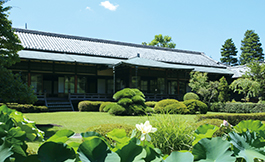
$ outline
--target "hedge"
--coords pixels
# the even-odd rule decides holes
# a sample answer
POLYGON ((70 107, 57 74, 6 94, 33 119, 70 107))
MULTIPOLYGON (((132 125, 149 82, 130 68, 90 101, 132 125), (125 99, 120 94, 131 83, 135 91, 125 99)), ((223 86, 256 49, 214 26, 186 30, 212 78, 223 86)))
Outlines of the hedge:
POLYGON ((104 102, 100 101, 82 101, 78 103, 78 107, 79 111, 99 111, 99 109, 100 105, 104 102))
POLYGON ((265 104, 261 103, 242 103, 238 102, 234 103, 224 103, 218 102, 220 103, 213 103, 211 106, 211 111, 218 112, 236 113, 254 113, 265 112, 265 104))
MULTIPOLYGON (((24 113, 34 113, 43 112, 47 112, 50 110, 45 106, 38 106, 30 104, 26 104, 10 103, 5 104, 8 105, 6 106, 12 109, 16 109, 14 110, 24 113)), ((5 105, 2 103, 0 103, 0 106, 5 105)))
POLYGON ((101 103, 101 104, 99 108, 100 113, 101 112, 105 112, 104 109, 106 106, 114 102, 105 102, 101 103))
POLYGON ((229 123, 233 125, 237 125, 240 121, 245 120, 256 120, 265 121, 265 113, 254 113, 248 114, 238 113, 236 114, 219 114, 203 115, 197 115, 197 121, 199 121, 207 119, 219 119, 228 121, 229 123))

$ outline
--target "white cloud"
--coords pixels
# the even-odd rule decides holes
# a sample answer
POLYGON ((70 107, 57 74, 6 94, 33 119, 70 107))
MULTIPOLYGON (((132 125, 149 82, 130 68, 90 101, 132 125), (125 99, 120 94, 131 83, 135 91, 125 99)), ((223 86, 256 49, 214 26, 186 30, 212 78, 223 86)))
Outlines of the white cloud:
POLYGON ((87 6, 86 9, 91 11, 92 9, 91 8, 87 6))
POLYGON ((112 10, 110 11, 115 11, 119 5, 114 5, 109 2, 110 1, 104 1, 106 2, 101 2, 101 4, 99 4, 107 9, 112 10))

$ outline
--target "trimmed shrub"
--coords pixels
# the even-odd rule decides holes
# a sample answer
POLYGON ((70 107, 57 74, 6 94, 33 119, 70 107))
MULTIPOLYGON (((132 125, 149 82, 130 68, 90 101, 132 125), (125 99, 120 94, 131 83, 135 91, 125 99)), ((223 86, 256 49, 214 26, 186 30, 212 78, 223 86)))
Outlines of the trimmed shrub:
POLYGON ((167 113, 172 114, 186 114, 190 111, 187 109, 187 107, 184 103, 180 102, 176 103, 174 103, 166 106, 165 109, 167 113))
MULTIPOLYGON (((34 113, 43 112, 47 112, 50 110, 45 106, 38 106, 30 104, 26 104, 10 103, 5 104, 10 108, 23 113, 34 113)), ((0 103, 0 106, 5 105, 2 103, 0 103)))
POLYGON ((198 100, 186 100, 183 102, 187 107, 188 109, 190 114, 195 114, 198 110, 200 113, 201 114, 206 114, 207 112, 208 106, 204 103, 198 100))
POLYGON ((111 103, 111 107, 108 112, 110 113, 108 114, 115 115, 126 115, 127 113, 125 108, 120 105, 116 103, 112 104, 111 103))
POLYGON ((111 107, 109 112, 114 115, 144 115, 146 114, 145 110, 146 108, 145 101, 144 97, 145 97, 143 93, 137 89, 134 89, 126 88, 124 89, 119 91, 114 94, 113 97, 116 100, 118 100, 117 105, 110 105, 113 107, 117 107, 118 104, 121 107, 113 109, 111 107), (127 111, 122 111, 125 109, 127 111), (121 112, 116 112, 119 110, 121 112), (123 107, 123 109, 120 108, 123 107), (115 109, 115 112, 113 112, 114 111, 115 109))
POLYGON ((101 104, 99 108, 99 111, 102 112, 106 112, 108 111, 104 111, 104 108, 108 105, 112 103, 113 102, 105 102, 101 103, 101 104))
POLYGON ((135 102, 137 105, 137 103, 142 105, 143 104, 145 103, 145 100, 142 96, 136 95, 131 98, 134 104, 135 102))
POLYGON ((116 103, 111 103, 107 105, 106 104, 105 108, 102 109, 104 110, 102 111, 107 112, 114 106, 116 106, 116 103))
POLYGON ((214 102, 216 103, 212 103, 210 107, 210 110, 213 112, 219 112, 224 109, 224 108, 226 104, 222 102, 214 102))
POLYGON ((216 119, 225 120, 229 122, 229 123, 233 125, 237 125, 240 121, 245 120, 256 120, 265 121, 265 113, 256 113, 246 114, 240 113, 242 114, 219 114, 203 115, 197 115, 197 121, 199 121, 207 119, 216 119))
POLYGON ((194 100, 199 100, 200 99, 198 95, 192 92, 190 92, 186 93, 183 97, 183 101, 187 100, 196 99, 194 100))
POLYGON ((157 113, 164 113, 168 112, 165 108, 166 106, 176 103, 180 102, 179 101, 174 99, 165 99, 163 100, 162 100, 158 102, 157 103, 154 108, 154 111, 157 113))
POLYGON ((104 103, 100 101, 82 101, 78 103, 78 107, 79 111, 99 111, 99 106, 100 108, 101 103, 104 103))
POLYGON ((126 88, 117 92, 113 95, 113 99, 118 100, 122 98, 131 98, 136 95, 140 96, 144 98, 145 98, 144 94, 140 91, 137 89, 126 88))
POLYGON ((121 98, 117 103, 122 106, 127 106, 132 104, 133 103, 132 99, 128 98, 121 98))
MULTIPOLYGON (((265 104, 253 103, 251 103, 247 102, 249 103, 233 102, 229 102, 231 103, 226 103, 222 105, 223 104, 217 103, 219 104, 215 105, 214 106, 218 107, 220 112, 235 113, 254 113, 265 112, 265 104)), ((212 110, 212 105, 211 108, 212 110)))
POLYGON ((147 107, 151 107, 154 108, 157 103, 157 101, 149 101, 145 102, 145 104, 147 107))

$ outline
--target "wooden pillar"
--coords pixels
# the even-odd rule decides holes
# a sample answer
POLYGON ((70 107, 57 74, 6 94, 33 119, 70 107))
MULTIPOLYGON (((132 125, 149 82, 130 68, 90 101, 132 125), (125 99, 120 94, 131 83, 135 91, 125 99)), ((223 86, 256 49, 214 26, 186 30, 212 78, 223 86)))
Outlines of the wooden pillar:
POLYGON ((77 74, 77 62, 75 62, 75 82, 74 93, 77 93, 77 85, 78 81, 77 74))
POLYGON ((168 69, 166 69, 165 84, 164 82, 165 86, 165 92, 168 96, 168 69))
POLYGON ((28 84, 29 88, 31 84, 31 74, 32 73, 28 72, 28 84))
POLYGON ((115 66, 113 64, 113 94, 115 94, 116 88, 115 84, 116 82, 115 70, 115 66))
POLYGON ((78 79, 77 81, 77 75, 75 75, 75 83, 74 92, 77 93, 77 83, 78 79))

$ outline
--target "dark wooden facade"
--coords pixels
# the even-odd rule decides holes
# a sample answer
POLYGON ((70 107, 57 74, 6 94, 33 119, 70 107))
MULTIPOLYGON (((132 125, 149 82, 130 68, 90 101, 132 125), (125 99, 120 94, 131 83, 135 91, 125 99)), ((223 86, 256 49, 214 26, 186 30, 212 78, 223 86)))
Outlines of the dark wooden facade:
POLYGON ((188 85, 189 74, 190 70, 165 69, 157 68, 152 68, 124 65, 120 65, 116 67, 112 67, 108 65, 87 64, 63 62, 33 60, 21 59, 21 61, 10 68, 14 73, 20 73, 22 78, 28 85, 33 87, 35 93, 40 94, 46 94, 47 97, 68 97, 70 93, 70 98, 74 100, 90 99, 93 100, 111 100, 113 94, 117 91, 127 87, 140 89, 146 96, 146 100, 159 100, 165 98, 175 98, 181 100, 183 95, 189 90, 188 85))

